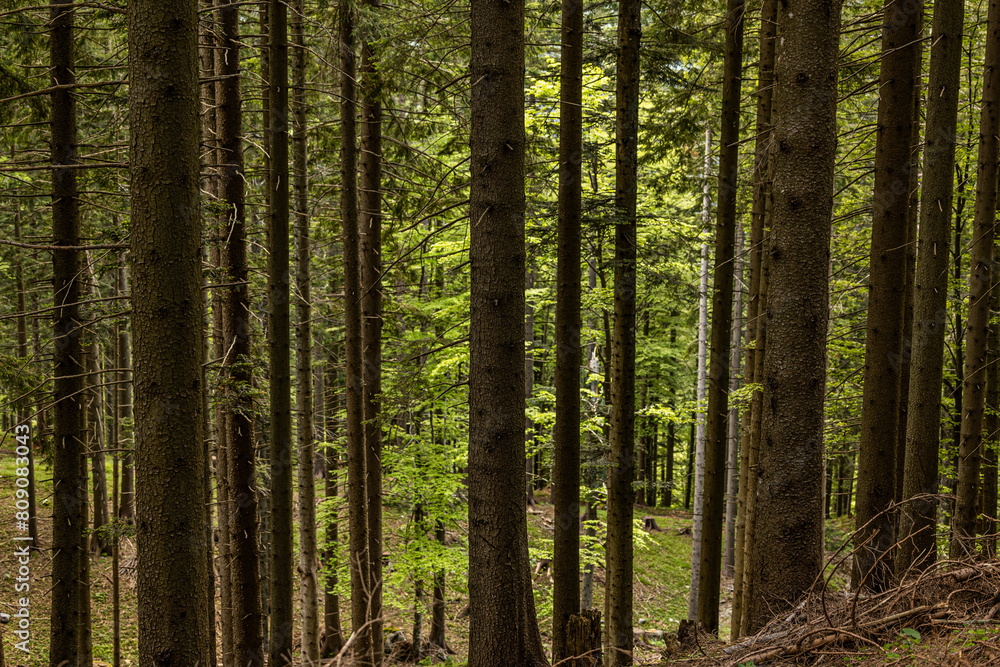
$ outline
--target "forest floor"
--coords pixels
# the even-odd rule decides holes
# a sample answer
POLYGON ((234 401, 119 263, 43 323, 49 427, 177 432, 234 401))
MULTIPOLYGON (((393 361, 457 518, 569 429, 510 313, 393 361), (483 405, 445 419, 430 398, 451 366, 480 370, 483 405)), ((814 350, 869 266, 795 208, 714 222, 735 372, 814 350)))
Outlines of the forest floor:
MULTIPOLYGON (((636 517, 654 516, 661 531, 638 531, 635 558, 635 615, 640 636, 636 648, 636 664, 747 667, 754 665, 855 665, 861 667, 921 667, 925 665, 1000 665, 1000 623, 985 603, 1000 591, 1000 563, 984 564, 959 582, 941 575, 892 597, 861 600, 855 612, 860 628, 850 628, 846 615, 852 614, 843 573, 834 571, 828 590, 826 612, 814 603, 804 615, 814 622, 828 613, 833 632, 816 631, 808 620, 800 625, 778 618, 763 634, 776 635, 735 653, 725 654, 726 644, 704 634, 679 643, 674 634, 686 612, 690 580, 691 514, 682 510, 636 507, 636 517), (902 612, 900 621, 872 627, 864 625, 902 612), (800 647, 820 644, 800 654, 800 647), (950 605, 944 615, 942 601, 950 605)), ((48 552, 33 552, 30 561, 30 636, 27 655, 15 647, 14 623, 0 627, 7 667, 40 667, 48 664, 51 564, 48 552)), ((17 526, 14 492, 15 466, 7 446, 0 452, 0 610, 14 615, 24 594, 16 591, 19 564, 14 537, 24 534, 17 526)), ((551 574, 548 568, 536 566, 551 552, 553 512, 546 489, 536 493, 537 506, 529 508, 529 540, 532 549, 537 608, 544 643, 548 644, 551 624, 551 574)), ((103 667, 111 664, 113 639, 112 558, 91 558, 94 665, 103 667)), ((134 540, 123 539, 121 553, 121 627, 122 665, 138 665, 134 540)), ((448 579, 447 629, 449 646, 453 651, 446 664, 464 665, 468 639, 467 592, 459 572, 448 579)), ((398 589, 387 584, 385 603, 387 633, 400 630, 409 640, 413 624, 413 591, 410 582, 400 582, 398 589)), ((400 548, 408 518, 404 510, 386 506, 385 531, 387 553, 400 548)), ((51 469, 40 464, 37 472, 39 515, 45 517, 51 509, 51 469)), ((851 519, 828 521, 827 547, 830 558, 844 541, 851 519)), ((732 580, 722 580, 721 636, 728 637, 732 580)), ((603 608, 603 569, 595 569, 594 607, 603 608)), ((42 545, 51 544, 51 523, 42 519, 38 523, 42 545)), ((428 634, 430 614, 425 610, 423 633, 428 634)))

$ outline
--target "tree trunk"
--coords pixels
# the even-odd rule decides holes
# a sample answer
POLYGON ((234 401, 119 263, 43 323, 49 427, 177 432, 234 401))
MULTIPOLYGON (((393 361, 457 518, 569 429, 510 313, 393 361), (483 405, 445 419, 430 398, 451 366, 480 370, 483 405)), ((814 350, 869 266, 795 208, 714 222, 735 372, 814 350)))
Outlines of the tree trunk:
MULTIPOLYGON (((534 338, 535 318, 534 306, 531 302, 526 300, 525 319, 525 343, 526 351, 524 364, 525 390, 525 402, 530 402, 533 396, 534 388, 534 354, 535 342, 534 338)), ((534 466, 535 460, 535 426, 531 417, 526 415, 525 424, 525 434, 526 448, 525 469, 526 505, 535 506, 534 496, 535 476, 534 466)), ((526 290, 533 290, 534 280, 534 271, 529 269, 526 276, 526 290)))
POLYGON ((268 346, 270 394, 270 440, 271 540, 269 633, 268 664, 278 666, 292 661, 293 628, 292 577, 293 558, 292 537, 292 467, 290 357, 289 197, 288 44, 287 4, 280 0, 270 0, 268 25, 270 59, 268 80, 270 107, 269 121, 270 145, 271 204, 268 222, 269 249, 268 264, 268 346))
POLYGON ((692 420, 689 426, 689 440, 688 447, 687 468, 685 480, 684 510, 691 510, 691 503, 692 479, 694 472, 694 466, 696 454, 695 449, 697 412, 692 412, 692 420))
MULTIPOLYGON (((709 252, 708 243, 703 243, 701 249, 698 344, 696 440, 694 454, 694 510, 692 534, 691 580, 688 607, 688 618, 693 621, 698 615, 700 587, 700 570, 702 562, 702 547, 705 453, 705 417, 704 413, 706 392, 708 344, 708 274, 709 252)), ((710 181, 711 165, 711 127, 706 132, 704 151, 704 178, 702 212, 702 222, 706 232, 709 224, 711 203, 710 181)))
POLYGON ((822 500, 824 395, 825 391, 830 237, 836 139, 837 66, 841 4, 839 0, 788 0, 780 19, 782 40, 780 57, 776 60, 771 165, 773 169, 772 217, 767 315, 767 341, 762 378, 764 388, 759 478, 753 531, 747 533, 747 542, 767 547, 754 549, 747 565, 753 595, 744 598, 748 613, 743 633, 754 634, 777 613, 789 608, 815 581, 823 565, 823 513, 822 500), (786 363, 790 357, 798 360, 794 366, 786 363))
POLYGON ((715 261, 712 297, 712 330, 706 429, 704 498, 700 556, 702 561, 699 571, 698 621, 710 632, 717 633, 719 622, 720 574, 725 504, 728 432, 730 366, 733 308, 734 251, 736 240, 736 213, 739 152, 739 132, 744 14, 744 0, 727 0, 726 36, 718 185, 718 199, 715 244, 715 261))
POLYGON ((355 656, 370 656, 372 651, 370 634, 364 628, 367 618, 369 579, 367 499, 366 488, 366 456, 364 442, 362 389, 362 331, 360 269, 360 247, 358 217, 356 95, 356 72, 354 44, 354 9, 346 1, 341 4, 340 29, 341 55, 341 209, 343 237, 345 335, 345 383, 349 526, 349 556, 351 571, 351 611, 353 630, 360 633, 355 648, 355 656))
POLYGON ((136 0, 128 5, 131 210, 131 243, 133 263, 132 328, 135 339, 135 404, 138 505, 137 511, 139 663, 146 665, 162 663, 165 655, 173 665, 207 663, 207 582, 204 503, 190 501, 202 497, 204 468, 201 374, 202 342, 201 256, 202 228, 199 206, 198 54, 197 49, 198 3, 193 0, 165 4, 148 0, 136 0))
POLYGON ((557 280, 555 327, 556 362, 555 371, 556 419, 553 435, 553 504, 554 508, 553 605, 552 656, 555 663, 567 656, 566 632, 569 619, 580 612, 580 503, 580 370, 582 363, 581 340, 581 282, 582 140, 583 0, 563 0, 561 21, 559 178, 557 280))
POLYGON ((100 350, 99 344, 95 341, 90 344, 87 355, 88 374, 87 383, 90 387, 88 400, 90 431, 88 436, 90 441, 91 471, 93 495, 92 510, 92 529, 89 550, 94 556, 110 555, 110 549, 103 528, 108 522, 108 499, 104 447, 104 408, 102 400, 100 350))
MULTIPOLYGON (((80 253, 76 250, 53 251, 54 327, 54 380, 53 384, 54 422, 51 622, 49 651, 51 664, 79 665, 80 601, 83 591, 78 580, 84 554, 80 548, 87 519, 82 505, 86 491, 84 470, 81 466, 83 446, 83 358, 81 342, 82 326, 80 309, 81 281, 80 253)), ((59 246, 79 246, 80 229, 77 169, 55 165, 74 165, 78 160, 76 110, 76 98, 69 86, 75 84, 74 3, 53 1, 50 5, 49 35, 50 41, 51 84, 66 87, 52 92, 50 106, 52 182, 52 244, 59 246)))
MULTIPOLYGON (((726 512, 725 521, 723 571, 725 577, 733 579, 735 564, 735 541, 739 469, 739 408, 733 404, 729 411, 727 467, 726 512)), ((740 387, 739 377, 741 361, 741 345, 743 330, 743 292, 741 288, 736 290, 734 308, 730 364, 732 369, 729 387, 730 394, 735 393, 740 387)), ((737 231, 735 262, 735 284, 740 287, 743 283, 743 228, 738 226, 737 231)))
MULTIPOLYGON (((119 329, 118 337, 119 353, 119 366, 122 370, 122 384, 119 388, 119 417, 124 431, 121 446, 123 450, 121 474, 121 489, 118 516, 130 524, 134 523, 134 438, 132 386, 130 332, 128 327, 124 326, 119 329)), ((125 294, 129 291, 124 254, 118 263, 117 280, 119 293, 125 294)))
MULTIPOLYGON (((382 308, 382 245, 381 241, 382 205, 382 81, 378 69, 379 56, 375 40, 367 35, 362 44, 361 78, 363 93, 361 113, 362 118, 360 204, 361 311, 362 321, 364 438, 365 444, 369 574, 368 613, 374 666, 380 667, 383 655, 382 584, 382 422, 381 410, 382 308)), ((380 6, 379 0, 365 0, 371 21, 380 6)))
POLYGON ((633 643, 633 537, 635 397, 637 215, 637 157, 641 27, 641 5, 639 0, 622 0, 619 4, 618 45, 616 68, 615 262, 614 269, 614 327, 611 363, 610 464, 608 469, 605 612, 605 639, 608 667, 632 664, 633 643))
POLYGON ((957 503, 954 534, 950 549, 952 559, 975 554, 976 521, 978 516, 977 497, 979 489, 983 439, 983 424, 989 320, 989 306, 992 287, 992 273, 995 218, 997 207, 998 141, 1000 127, 1000 0, 993 0, 989 3, 984 77, 979 130, 979 148, 973 240, 970 252, 969 303, 963 387, 961 434, 959 454, 957 503))
MULTIPOLYGON (((746 382, 755 385, 759 384, 757 358, 759 329, 763 328, 761 281, 767 198, 768 160, 773 92, 778 0, 763 0, 760 17, 759 55, 753 173, 753 192, 750 240, 749 288, 747 310, 746 382)), ((739 494, 735 542, 734 586, 731 621, 731 640, 740 637, 744 604, 743 594, 747 547, 745 538, 751 501, 751 489, 755 489, 756 476, 751 476, 750 459, 753 437, 751 428, 754 406, 759 404, 760 390, 755 390, 749 409, 744 411, 740 449, 740 467, 739 494)))
MULTIPOLYGON (((337 565, 339 539, 339 524, 336 514, 331 513, 326 528, 326 536, 323 557, 329 573, 324 582, 324 624, 322 657, 327 658, 336 656, 343 646, 344 640, 341 622, 340 603, 339 596, 336 592, 338 584, 337 565)), ((337 393, 336 388, 340 386, 340 382, 329 382, 326 398, 327 425, 324 435, 326 446, 324 461, 326 474, 325 487, 325 500, 330 503, 338 494, 338 488, 340 477, 340 452, 336 444, 336 439, 331 436, 330 424, 338 413, 337 393)), ((336 379, 333 369, 337 366, 337 358, 331 353, 326 365, 331 377, 336 379)))
MULTIPOLYGON (((434 573, 432 611, 432 620, 429 638, 429 643, 442 649, 447 649, 446 634, 445 570, 439 569, 434 573)), ((436 523, 435 537, 440 545, 445 546, 446 533, 444 523, 438 519, 436 523)))
POLYGON ((894 497, 900 387, 906 259, 908 198, 916 59, 923 2, 905 3, 900 0, 885 0, 882 30, 882 47, 873 200, 873 213, 868 308, 858 467, 857 511, 852 585, 881 592, 890 582, 892 567, 886 556, 895 540, 892 516, 888 511, 894 497))
POLYGON ((929 496, 937 493, 944 343, 946 326, 949 256, 944 250, 950 242, 957 117, 960 83, 964 2, 957 0, 937 0, 934 5, 927 105, 927 129, 923 173, 917 270, 914 286, 914 319, 902 499, 907 501, 902 508, 898 533, 900 544, 895 563, 896 574, 901 577, 911 566, 923 571, 936 559, 937 500, 929 496))
MULTIPOLYGON (((25 459, 27 476, 27 527, 31 550, 40 550, 40 544, 37 525, 37 515, 34 453, 36 441, 41 441, 41 429, 37 428, 32 432, 30 422, 31 415, 29 398, 25 397, 19 400, 16 405, 15 449, 18 459, 25 459), (21 444, 20 436, 25 436, 25 445, 21 444)), ((15 281, 17 321, 17 354, 23 364, 28 361, 28 341, 25 290, 22 255, 18 253, 15 257, 15 281)), ((15 211, 14 226, 15 242, 21 242, 21 229, 20 208, 15 211)), ((41 424, 41 419, 36 423, 41 424)))
POLYGON ((310 664, 319 661, 318 566, 315 501, 312 354, 310 271, 311 252, 308 207, 306 71, 306 53, 304 39, 304 0, 294 0, 291 4, 291 37, 294 48, 292 55, 293 85, 292 102, 294 184, 296 315, 296 407, 298 459, 299 584, 299 603, 301 618, 301 655, 303 663, 310 664))
POLYGON ((537 624, 529 567, 523 467, 524 459, 524 357, 523 332, 525 272, 524 114, 522 105, 524 77, 524 1, 516 0, 507 3, 473 0, 471 7, 471 178, 470 195, 471 233, 471 307, 469 389, 469 590, 470 604, 469 667, 529 667, 547 664, 537 624))
POLYGON ((231 646, 233 665, 258 667, 264 664, 258 537, 259 531, 253 412, 248 389, 253 384, 251 356, 251 324, 246 237, 244 165, 242 139, 242 104, 238 76, 241 64, 238 2, 223 0, 217 3, 217 17, 220 40, 216 52, 216 67, 221 80, 217 86, 217 135, 220 149, 219 194, 227 213, 221 235, 225 240, 221 252, 228 288, 224 291, 221 305, 223 350, 222 373, 226 380, 226 398, 222 412, 222 431, 219 438, 227 450, 222 476, 229 504, 227 511, 227 543, 232 633, 231 646))
MULTIPOLYGON (((1000 418, 997 413, 997 408, 1000 403, 1000 324, 995 320, 1000 302, 1000 283, 995 283, 992 290, 991 301, 991 323, 987 363, 987 387, 986 405, 991 408, 985 417, 985 431, 987 439, 983 447, 982 515, 983 553, 986 558, 996 557, 996 546, 998 503, 998 437, 1000 437, 1000 418)), ((994 246, 994 269, 1000 254, 994 246)))

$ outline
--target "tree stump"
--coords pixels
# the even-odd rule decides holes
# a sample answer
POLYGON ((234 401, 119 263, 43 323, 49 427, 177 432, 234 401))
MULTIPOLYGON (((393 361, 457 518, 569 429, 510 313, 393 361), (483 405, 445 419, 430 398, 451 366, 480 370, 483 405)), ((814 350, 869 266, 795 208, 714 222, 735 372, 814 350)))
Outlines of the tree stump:
POLYGON ((649 532, 662 532, 662 529, 659 527, 655 516, 645 516, 642 520, 644 529, 649 532))
POLYGON ((602 663, 601 624, 601 613, 594 609, 584 610, 580 615, 572 615, 569 619, 567 626, 567 654, 572 656, 566 664, 570 667, 595 667, 602 663))

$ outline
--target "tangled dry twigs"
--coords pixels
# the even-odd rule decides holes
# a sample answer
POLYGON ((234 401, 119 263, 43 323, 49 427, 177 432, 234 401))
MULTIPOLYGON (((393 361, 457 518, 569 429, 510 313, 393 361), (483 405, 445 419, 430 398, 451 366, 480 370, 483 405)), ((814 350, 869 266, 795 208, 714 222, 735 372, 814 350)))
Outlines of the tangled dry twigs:
POLYGON ((896 637, 901 628, 926 629, 993 619, 1000 607, 1000 561, 981 563, 942 561, 926 572, 907 578, 896 587, 876 595, 857 597, 844 594, 814 593, 799 604, 795 613, 775 619, 756 636, 722 650, 722 664, 731 666, 750 663, 760 666, 780 660, 801 657, 838 646, 874 644, 879 645, 896 637))

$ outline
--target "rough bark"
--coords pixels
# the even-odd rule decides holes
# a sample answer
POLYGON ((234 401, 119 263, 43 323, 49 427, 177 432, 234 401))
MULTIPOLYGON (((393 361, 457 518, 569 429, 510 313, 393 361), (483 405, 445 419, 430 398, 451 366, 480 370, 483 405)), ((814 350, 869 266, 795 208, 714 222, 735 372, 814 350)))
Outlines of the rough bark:
MULTIPOLYGON (((131 362, 131 335, 128 327, 119 327, 118 338, 118 349, 119 367, 122 371, 118 409, 122 432, 122 443, 121 486, 118 516, 130 524, 134 522, 134 456, 133 398, 131 362)), ((119 262, 117 277, 118 292, 126 295, 128 288, 126 267, 123 255, 119 262)))
POLYGON ((923 2, 906 3, 902 0, 885 0, 882 28, 882 48, 877 126, 868 308, 858 464, 857 513, 852 583, 855 588, 863 585, 874 591, 884 590, 891 578, 892 562, 885 557, 894 542, 894 519, 888 510, 894 499, 902 350, 903 318, 905 285, 908 197, 910 173, 915 62, 923 2))
POLYGON ((983 428, 990 297, 992 291, 994 230, 997 202, 998 155, 1000 127, 1000 0, 991 0, 988 11, 985 63, 979 129, 979 148, 973 235, 973 242, 970 250, 969 305, 967 320, 961 431, 959 452, 957 503, 950 554, 954 559, 974 553, 977 521, 983 439, 983 428))
MULTIPOLYGON (((746 382, 755 385, 759 383, 756 346, 761 319, 761 280, 767 197, 768 160, 772 102, 778 4, 778 0, 764 0, 761 7, 760 20, 758 74, 756 97, 755 144, 753 170, 753 194, 751 218, 747 319, 746 382)), ((757 475, 751 475, 750 456, 753 435, 751 431, 753 407, 761 390, 754 390, 754 399, 743 414, 740 450, 740 478, 735 543, 734 586, 731 621, 731 639, 735 640, 743 634, 741 630, 744 605, 744 583, 747 548, 746 539, 751 489, 757 475)))
POLYGON ((268 222, 268 333, 270 437, 271 560, 269 569, 270 591, 268 664, 278 666, 292 661, 293 626, 292 579, 293 558, 292 537, 292 489, 293 485, 291 427, 290 345, 289 183, 288 8, 282 0, 269 0, 268 32, 270 57, 268 82, 270 107, 269 117, 271 198, 268 222))
MULTIPOLYGON (((983 447, 982 518, 980 531, 984 537, 982 541, 984 557, 991 558, 996 556, 996 546, 998 503, 998 445, 1000 437, 1000 417, 997 412, 1000 401, 1000 324, 997 319, 1000 302, 1000 282, 994 284, 991 297, 991 323, 987 362, 987 388, 986 405, 990 408, 985 417, 985 442, 983 447)), ((998 250, 994 246, 994 271, 998 257, 998 250)))
POLYGON ((366 487, 366 456, 364 442, 362 389, 362 335, 360 269, 360 245, 358 223, 356 83, 356 61, 354 41, 354 12, 350 3, 343 1, 340 10, 341 89, 341 208, 343 239, 344 300, 345 322, 345 383, 349 529, 349 555, 351 571, 351 614, 354 631, 361 632, 355 647, 355 656, 371 655, 371 634, 363 630, 367 618, 368 594, 369 589, 367 500, 366 487))
POLYGON ((917 271, 914 284, 914 321, 912 338, 902 499, 907 500, 900 514, 898 535, 901 540, 895 563, 896 575, 900 576, 911 567, 923 570, 934 562, 936 555, 937 500, 930 497, 916 498, 924 494, 936 494, 938 487, 939 442, 941 430, 941 394, 948 285, 949 254, 945 250, 950 242, 957 123, 963 38, 964 4, 961 0, 937 0, 934 5, 927 104, 927 126, 921 199, 924 203, 920 211, 917 271))
POLYGON ((304 0, 295 0, 290 4, 291 14, 292 63, 293 81, 292 95, 294 198, 296 313, 296 424, 298 459, 297 463, 299 542, 299 606, 301 618, 301 660, 308 665, 319 660, 318 564, 315 499, 312 355, 312 308, 310 288, 310 264, 311 252, 308 208, 306 66, 306 53, 304 41, 304 0))
POLYGON ((547 664, 536 619, 528 559, 526 504, 524 488, 524 356, 523 333, 525 272, 524 115, 522 102, 524 78, 524 1, 471 0, 471 178, 470 197, 471 231, 471 305, 469 395, 469 667, 528 667, 547 664))
POLYGON ((709 632, 717 633, 719 622, 720 575, 726 483, 731 342, 738 168, 739 156, 739 132, 744 14, 744 0, 728 0, 727 6, 719 170, 712 299, 712 324, 706 428, 704 497, 699 577, 698 620, 709 632))
MULTIPOLYGON (((324 623, 322 657, 327 658, 336 656, 343 646, 344 640, 341 622, 340 599, 336 592, 338 581, 336 563, 339 541, 339 523, 335 514, 331 513, 326 528, 326 539, 322 557, 327 569, 328 574, 324 581, 324 623)), ((338 364, 336 357, 332 354, 327 358, 328 380, 329 389, 325 393, 326 417, 326 427, 323 433, 323 439, 326 444, 324 457, 325 473, 325 500, 330 501, 338 495, 338 489, 340 478, 340 451, 335 445, 336 439, 332 437, 331 426, 338 412, 337 389, 341 384, 333 370, 338 364)), ((317 391, 317 400, 325 395, 317 391)))
MULTIPOLYGON (((525 346, 524 375, 525 399, 529 403, 533 398, 534 388, 535 311, 532 302, 526 300, 524 332, 525 346)), ((526 505, 535 506, 534 492, 535 482, 534 464, 535 460, 535 424, 531 417, 526 414, 525 423, 525 435, 526 447, 525 470, 526 505)), ((526 275, 526 290, 532 290, 534 283, 534 271, 529 268, 526 275)))
POLYGON ((556 356, 555 376, 556 416, 553 437, 554 458, 553 467, 554 542, 553 561, 553 663, 567 657, 566 631, 570 617, 580 612, 580 560, 579 556, 580 482, 580 437, 581 298, 582 115, 583 37, 583 0, 564 0, 562 4, 560 79, 560 111, 557 282, 557 297, 555 318, 556 356))
MULTIPOLYGON (((81 456, 85 436, 83 432, 83 361, 81 341, 82 325, 79 305, 81 290, 80 256, 77 250, 53 251, 54 329, 53 413, 54 417, 52 571, 50 642, 50 665, 78 665, 80 584, 78 580, 83 552, 80 547, 86 522, 82 501, 86 488, 81 456)), ((53 246, 79 246, 80 229, 77 169, 53 167, 52 174, 52 228, 53 246)), ((50 42, 51 83, 57 87, 75 84, 74 3, 53 1, 50 6, 49 30, 50 42)), ((76 99, 69 88, 54 91, 50 97, 51 161, 52 165, 71 165, 78 161, 76 99)))
POLYGON ((823 405, 825 389, 830 235, 836 139, 837 66, 841 3, 837 0, 788 0, 779 19, 782 41, 775 69, 774 111, 770 160, 773 170, 772 221, 767 311, 767 341, 762 378, 764 387, 761 446, 754 530, 746 540, 767 547, 753 550, 748 566, 752 596, 744 598, 748 613, 743 633, 754 633, 811 587, 822 568, 823 530, 822 484, 823 466, 823 405))
MULTIPOLYGON (((363 93, 361 110, 362 126, 360 172, 360 227, 361 295, 364 438, 366 461, 366 479, 369 575, 368 614, 374 666, 381 666, 383 649, 382 588, 382 421, 381 409, 382 313, 382 98, 383 94, 376 40, 367 35, 363 41, 360 73, 363 93)), ((369 23, 375 20, 380 0, 365 0, 369 23)))
POLYGON ((190 501, 202 497, 204 468, 201 355, 202 333, 201 262, 202 225, 199 208, 198 1, 186 0, 168 4, 146 0, 136 0, 128 5, 131 228, 131 246, 133 262, 132 323, 135 351, 135 405, 137 476, 138 623, 140 664, 197 664, 207 660, 207 582, 204 503, 190 501))
POLYGON ((238 3, 233 0, 219 0, 217 4, 217 17, 220 40, 215 55, 220 81, 217 85, 217 134, 219 145, 219 197, 226 210, 221 236, 225 240, 221 252, 227 286, 219 309, 222 319, 222 373, 227 381, 220 440, 227 449, 223 472, 228 503, 226 524, 232 631, 231 647, 234 664, 256 666, 264 664, 261 599, 259 578, 258 513, 253 410, 247 390, 253 383, 251 356, 251 324, 246 236, 244 166, 242 139, 242 102, 238 78, 241 62, 238 3))
MULTIPOLYGON (((706 432, 704 410, 707 386, 708 326, 708 284, 709 248, 707 243, 703 243, 701 249, 699 304, 697 389, 696 440, 694 452, 694 500, 692 537, 691 578, 688 606, 688 621, 697 618, 699 604, 702 537, 704 518, 703 510, 706 432)), ((711 197, 710 183, 712 134, 709 127, 706 131, 704 151, 704 179, 702 205, 702 227, 707 231, 710 219, 711 197)))
MULTIPOLYGON (((728 578, 734 578, 735 558, 735 541, 739 472, 739 408, 733 404, 729 410, 727 464, 726 509, 724 538, 723 575, 728 578)), ((740 387, 741 346, 743 331, 743 291, 740 287, 735 294, 730 364, 732 369, 729 386, 730 395, 735 393, 740 387)), ((735 262, 735 284, 739 286, 743 285, 744 264, 743 257, 743 228, 738 226, 737 231, 735 262)))
POLYGON ((633 636, 633 537, 635 397, 637 215, 637 159, 641 24, 641 3, 637 0, 623 0, 619 3, 618 40, 616 75, 615 262, 614 269, 614 323, 611 361, 610 458, 607 482, 607 528, 606 549, 605 628, 606 664, 610 667, 632 664, 633 636))

